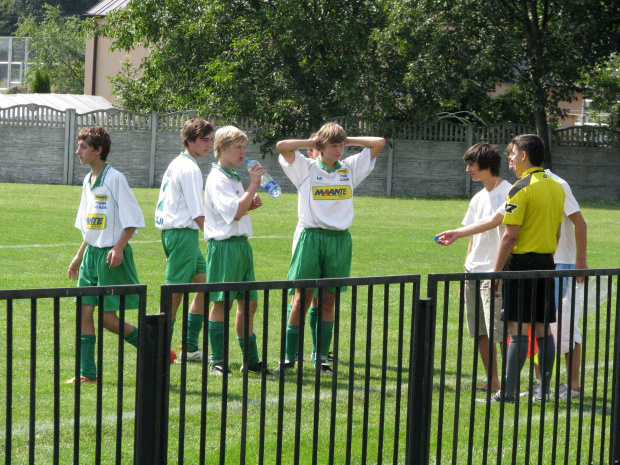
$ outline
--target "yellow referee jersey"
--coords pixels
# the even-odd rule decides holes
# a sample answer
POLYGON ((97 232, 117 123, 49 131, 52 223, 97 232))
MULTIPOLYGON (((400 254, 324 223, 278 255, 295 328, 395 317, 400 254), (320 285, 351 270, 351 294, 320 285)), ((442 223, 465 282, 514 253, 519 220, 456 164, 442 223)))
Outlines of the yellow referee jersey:
POLYGON ((545 172, 542 167, 532 167, 524 172, 520 180, 514 184, 508 195, 503 223, 509 225, 520 225, 521 227, 517 240, 512 252, 514 254, 536 253, 543 254, 554 253, 557 247, 556 233, 559 225, 562 221, 565 194, 561 185, 545 172))

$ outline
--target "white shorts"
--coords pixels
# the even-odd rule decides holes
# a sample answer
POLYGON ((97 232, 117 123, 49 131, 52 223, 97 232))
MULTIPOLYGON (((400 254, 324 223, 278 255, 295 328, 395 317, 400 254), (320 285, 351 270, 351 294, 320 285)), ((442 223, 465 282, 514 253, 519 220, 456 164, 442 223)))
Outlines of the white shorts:
MULTIPOLYGON (((561 321, 557 305, 556 308, 556 323, 550 323, 550 329, 553 335, 556 346, 556 350, 560 353, 567 353, 573 349, 575 344, 582 344, 581 331, 579 326, 580 314, 580 309, 579 305, 574 305, 574 313, 572 314, 571 304, 572 296, 572 278, 563 278, 563 295, 561 304, 562 308, 561 329, 558 333, 558 323, 561 321), (570 345, 571 337, 571 316, 574 322, 573 327, 572 346, 570 345)), ((574 265, 557 264, 555 269, 574 269, 574 265)), ((557 286, 556 288, 556 299, 557 301, 557 286)), ((555 279, 559 282, 559 277, 555 279)))

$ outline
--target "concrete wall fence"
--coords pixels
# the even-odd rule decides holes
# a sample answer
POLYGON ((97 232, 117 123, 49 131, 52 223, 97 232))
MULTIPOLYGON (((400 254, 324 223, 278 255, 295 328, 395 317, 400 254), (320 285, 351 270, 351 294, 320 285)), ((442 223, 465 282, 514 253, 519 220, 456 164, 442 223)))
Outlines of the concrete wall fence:
MULTIPOLYGON (((44 106, 31 104, 0 109, 0 182, 80 185, 89 168, 81 166, 75 155, 77 134, 82 127, 102 124, 110 133, 113 142, 108 161, 125 174, 131 187, 159 187, 164 171, 171 160, 183 150, 180 134, 183 123, 197 113, 193 111, 160 114, 156 113, 144 114, 115 109, 78 114, 73 110, 60 111, 44 106)), ((427 124, 371 123, 355 118, 335 118, 351 134, 386 136, 388 143, 378 159, 375 170, 357 190, 356 194, 369 195, 434 197, 468 197, 481 187, 472 183, 465 171, 462 156, 468 147, 477 142, 485 141, 496 145, 503 151, 514 135, 535 131, 531 127, 509 123, 482 127, 459 124, 444 120, 427 124)), ((553 171, 568 181, 579 200, 620 201, 620 132, 603 127, 581 126, 551 130, 553 171)), ((251 135, 259 128, 250 118, 223 119, 216 117, 208 117, 218 126, 233 124, 247 132, 250 138, 247 148, 247 157, 258 158, 286 193, 296 191, 278 165, 275 147, 264 158, 251 135)), ((501 176, 512 182, 516 180, 504 157, 501 176)), ((199 160, 205 178, 215 158, 199 160)), ((249 179, 243 166, 239 171, 246 185, 249 179)), ((291 137, 307 137, 309 134, 291 134, 291 137)), ((347 149, 347 153, 354 153, 355 149, 347 149)))

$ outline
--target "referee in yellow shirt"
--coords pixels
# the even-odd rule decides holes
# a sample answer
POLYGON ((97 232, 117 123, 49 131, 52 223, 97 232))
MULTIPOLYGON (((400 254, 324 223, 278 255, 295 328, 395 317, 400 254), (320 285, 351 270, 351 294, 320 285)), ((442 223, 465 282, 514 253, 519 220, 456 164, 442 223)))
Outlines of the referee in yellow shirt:
MULTIPOLYGON (((501 239, 494 271, 555 270, 553 257, 560 234, 564 202, 564 192, 560 184, 543 171, 542 167, 544 148, 542 140, 537 135, 519 135, 512 140, 512 150, 509 156, 509 166, 519 178, 509 193, 503 223, 507 226, 501 239)), ((533 287, 534 280, 514 281, 506 286, 504 292, 504 316, 511 338, 508 349, 505 385, 503 391, 498 391, 492 401, 514 402, 515 396, 519 394, 520 374, 527 355, 529 323, 534 325, 539 351, 540 368, 543 378, 540 390, 535 394, 535 400, 548 399, 550 382, 555 352, 555 345, 553 337, 545 323, 555 322, 555 309, 553 297, 553 279, 551 283, 551 293, 545 294, 545 279, 538 279, 534 296, 533 287), (523 284, 522 303, 519 306, 519 282, 523 284)))

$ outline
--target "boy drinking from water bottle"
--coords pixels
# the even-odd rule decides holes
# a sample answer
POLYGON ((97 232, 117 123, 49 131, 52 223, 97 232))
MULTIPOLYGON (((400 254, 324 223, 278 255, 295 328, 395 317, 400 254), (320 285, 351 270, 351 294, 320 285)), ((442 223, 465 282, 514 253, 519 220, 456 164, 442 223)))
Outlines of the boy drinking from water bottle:
MULTIPOLYGON (((315 138, 300 140, 285 140, 278 142, 277 147, 280 153, 279 161, 285 173, 298 190, 298 204, 299 222, 303 229, 298 239, 287 276, 287 280, 348 277, 350 273, 352 250, 351 236, 348 230, 353 220, 353 191, 374 169, 376 157, 385 145, 385 139, 378 137, 348 137, 342 127, 334 123, 327 123, 318 132, 315 138), (362 152, 342 160, 345 146, 364 146, 362 152), (321 153, 316 160, 304 157, 299 150, 304 148, 317 150, 321 153)), ((303 300, 300 290, 296 288, 286 332, 286 358, 274 372, 279 375, 283 370, 294 367, 299 340, 299 328, 301 312, 305 315, 311 302, 314 289, 307 289, 303 300)), ((322 372, 332 373, 331 367, 326 363, 333 332, 335 287, 324 289, 322 300, 322 323, 321 354, 315 356, 322 372)))
MULTIPOLYGON (((262 202, 256 191, 261 184, 261 176, 267 171, 257 163, 250 169, 250 184, 244 192, 237 169, 244 160, 247 137, 239 128, 227 126, 217 130, 214 139, 214 152, 218 162, 213 164, 207 179, 205 189, 205 204, 206 208, 204 234, 207 245, 207 282, 235 282, 255 280, 252 249, 247 239, 253 235, 251 222, 248 212, 261 206, 262 202)), ((244 292, 231 292, 229 296, 230 305, 225 309, 225 292, 210 292, 210 299, 213 303, 209 316, 209 340, 211 347, 211 362, 210 373, 221 376, 225 371, 223 352, 224 346, 224 320, 225 312, 231 310, 232 300, 237 299, 237 312, 235 320, 235 328, 239 345, 244 351, 244 313, 249 310, 249 339, 246 345, 248 352, 248 371, 259 373, 268 368, 259 360, 256 338, 253 327, 253 318, 257 308, 257 292, 254 290, 249 292, 249 302, 246 302, 244 292)))

